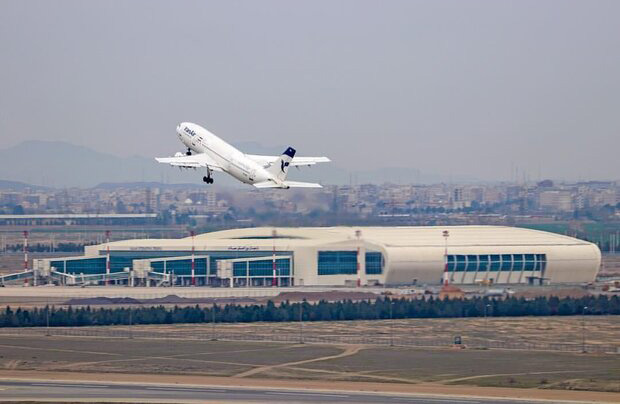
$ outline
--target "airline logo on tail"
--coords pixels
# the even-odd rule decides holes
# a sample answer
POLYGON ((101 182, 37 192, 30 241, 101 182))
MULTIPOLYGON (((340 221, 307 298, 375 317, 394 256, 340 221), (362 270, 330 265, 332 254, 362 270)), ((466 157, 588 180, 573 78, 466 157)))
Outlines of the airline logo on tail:
MULTIPOLYGON (((288 147, 286 151, 282 154, 288 156, 289 156, 291 160, 293 159, 296 152, 296 150, 291 147, 288 147)), ((286 172, 285 168, 288 168, 290 164, 290 161, 285 161, 283 158, 281 161, 281 170, 284 174, 286 172)))

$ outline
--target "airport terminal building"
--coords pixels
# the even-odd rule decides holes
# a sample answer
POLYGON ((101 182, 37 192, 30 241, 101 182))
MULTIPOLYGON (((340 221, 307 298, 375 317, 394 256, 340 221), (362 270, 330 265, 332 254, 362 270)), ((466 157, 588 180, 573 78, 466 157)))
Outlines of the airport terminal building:
POLYGON ((533 284, 585 283, 594 281, 601 262, 601 251, 592 243, 562 235, 529 229, 498 226, 444 226, 440 227, 319 227, 297 228, 248 228, 220 231, 179 239, 147 239, 119 241, 85 247, 85 256, 34 260, 34 269, 63 283, 86 281, 95 282, 128 282, 134 285, 204 285, 234 287, 271 286, 326 286, 439 284, 447 280, 454 284, 533 284))

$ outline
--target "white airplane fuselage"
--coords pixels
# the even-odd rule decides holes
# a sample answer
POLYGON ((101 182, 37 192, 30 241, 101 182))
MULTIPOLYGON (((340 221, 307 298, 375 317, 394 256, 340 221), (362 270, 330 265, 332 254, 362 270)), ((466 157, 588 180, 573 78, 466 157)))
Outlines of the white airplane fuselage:
POLYGON ((273 180, 273 176, 262 166, 253 160, 245 156, 245 154, 199 125, 191 123, 183 122, 177 126, 177 133, 182 143, 193 153, 205 153, 210 157, 227 173, 243 183, 252 184, 273 180))

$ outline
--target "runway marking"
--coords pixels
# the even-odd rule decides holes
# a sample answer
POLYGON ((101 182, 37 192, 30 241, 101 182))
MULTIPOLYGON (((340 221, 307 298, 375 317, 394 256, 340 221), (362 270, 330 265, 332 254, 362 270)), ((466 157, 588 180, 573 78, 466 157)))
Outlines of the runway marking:
POLYGON ((192 392, 206 392, 223 393, 227 393, 227 390, 204 389, 200 389, 196 388, 197 389, 187 388, 177 388, 157 387, 147 387, 146 390, 170 391, 192 392))
POLYGON ((69 387, 90 388, 108 388, 111 386, 103 385, 93 385, 71 384, 65 384, 45 383, 32 383, 29 385, 34 386, 56 387, 69 387))
POLYGON ((456 400, 451 398, 441 399, 433 398, 413 397, 409 398, 403 397, 393 397, 390 399, 394 400, 405 401, 418 401, 422 400, 425 402, 432 402, 455 403, 477 404, 481 403, 479 401, 461 400, 456 400))
POLYGON ((291 392, 265 392, 265 394, 278 395, 292 395, 313 396, 332 397, 347 398, 351 396, 347 395, 337 394, 315 393, 291 392))
POLYGON ((69 349, 49 348, 34 347, 14 345, 0 344, 0 348, 22 349, 31 350, 51 351, 58 352, 67 352, 78 353, 91 354, 104 355, 115 356, 119 356, 122 354, 105 352, 89 351, 73 350, 69 349))

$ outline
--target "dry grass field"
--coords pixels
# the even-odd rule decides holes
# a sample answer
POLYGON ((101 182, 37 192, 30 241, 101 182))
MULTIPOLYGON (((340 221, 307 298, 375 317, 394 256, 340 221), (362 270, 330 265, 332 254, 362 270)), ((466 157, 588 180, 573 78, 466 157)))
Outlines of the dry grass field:
POLYGON ((4 335, 0 341, 0 367, 16 376, 22 371, 113 373, 221 376, 237 378, 255 378, 400 383, 472 384, 482 386, 497 386, 562 389, 573 388, 620 392, 620 357, 616 355, 605 355, 497 350, 470 350, 466 349, 385 347, 357 345, 282 344, 263 342, 236 342, 203 340, 75 337, 17 336, 4 335))
MULTIPOLYGON (((397 345, 399 339, 414 339, 422 344, 427 341, 431 345, 436 345, 437 340, 450 345, 455 335, 460 335, 465 345, 476 346, 485 346, 487 342, 506 343, 571 344, 580 346, 582 342, 582 332, 585 327, 586 343, 590 345, 620 346, 620 316, 573 316, 565 317, 555 316, 553 317, 512 317, 490 318, 416 319, 357 321, 303 322, 303 332, 304 338, 311 341, 313 337, 325 337, 344 342, 366 336, 379 343, 389 344, 391 337, 397 345)), ((143 331, 154 337, 183 336, 190 338, 205 338, 213 335, 244 334, 267 340, 280 336, 290 336, 297 339, 300 332, 299 322, 273 323, 258 323, 219 323, 215 325, 205 324, 145 325, 130 327, 135 331, 143 331)), ((126 326, 105 327, 116 330, 129 330, 126 326)), ((11 330, 0 330, 0 335, 11 330)), ((81 327, 86 331, 91 327, 81 327)))

